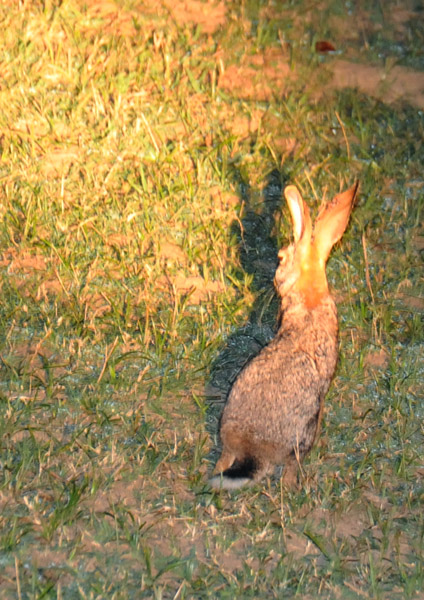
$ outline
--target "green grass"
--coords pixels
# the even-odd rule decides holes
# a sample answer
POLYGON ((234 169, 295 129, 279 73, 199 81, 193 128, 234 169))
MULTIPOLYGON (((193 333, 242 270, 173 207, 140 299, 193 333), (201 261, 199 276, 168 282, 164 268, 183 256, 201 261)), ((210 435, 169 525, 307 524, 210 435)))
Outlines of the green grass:
POLYGON ((124 0, 115 11, 103 2, 10 2, 0 8, 0 187, 0 598, 380 598, 420 598, 424 584, 423 551, 423 281, 423 116, 412 104, 389 105, 351 89, 332 91, 322 63, 333 59, 314 54, 314 41, 326 38, 355 60, 380 65, 387 57, 381 55, 396 44, 395 60, 421 68, 423 27, 411 16, 408 37, 390 19, 389 3, 373 2, 367 14, 357 7, 346 17, 339 4, 285 3, 279 10, 269 2, 228 2, 226 20, 214 32, 170 16, 168 8, 124 0), (206 484, 218 454, 217 421, 231 380, 244 361, 271 338, 278 307, 272 285, 277 250, 290 236, 289 216, 281 195, 285 182, 297 183, 315 212, 323 195, 329 197, 359 178, 360 198, 349 228, 328 263, 328 277, 338 301, 341 351, 337 373, 329 394, 319 443, 305 463, 301 491, 288 493, 276 479, 234 494, 214 494, 206 484))

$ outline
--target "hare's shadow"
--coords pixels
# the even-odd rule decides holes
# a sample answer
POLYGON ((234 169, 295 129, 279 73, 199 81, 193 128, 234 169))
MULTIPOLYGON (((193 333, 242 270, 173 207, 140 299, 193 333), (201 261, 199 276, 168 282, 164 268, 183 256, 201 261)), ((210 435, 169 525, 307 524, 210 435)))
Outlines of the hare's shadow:
POLYGON ((282 191, 287 180, 279 171, 274 170, 269 175, 260 197, 238 174, 239 193, 244 209, 241 219, 233 222, 231 228, 238 241, 241 265, 245 272, 252 275, 252 289, 256 297, 253 307, 247 318, 246 324, 229 336, 224 347, 212 364, 209 380, 206 387, 208 406, 206 427, 214 442, 212 461, 217 457, 219 420, 227 397, 233 383, 241 369, 273 338, 276 329, 278 310, 278 301, 274 288, 273 281, 278 261, 278 252, 279 248, 275 234, 277 215, 281 214, 282 202, 282 191))

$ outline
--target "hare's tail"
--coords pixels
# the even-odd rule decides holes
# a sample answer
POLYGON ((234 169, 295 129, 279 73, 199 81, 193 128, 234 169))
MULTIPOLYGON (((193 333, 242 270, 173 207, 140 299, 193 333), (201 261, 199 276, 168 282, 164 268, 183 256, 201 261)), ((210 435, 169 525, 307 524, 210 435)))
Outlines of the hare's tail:
POLYGON ((210 485, 215 489, 225 489, 229 490, 241 488, 246 485, 252 484, 257 475, 259 465, 255 459, 251 457, 246 457, 241 460, 236 459, 230 467, 212 477, 209 481, 210 485))

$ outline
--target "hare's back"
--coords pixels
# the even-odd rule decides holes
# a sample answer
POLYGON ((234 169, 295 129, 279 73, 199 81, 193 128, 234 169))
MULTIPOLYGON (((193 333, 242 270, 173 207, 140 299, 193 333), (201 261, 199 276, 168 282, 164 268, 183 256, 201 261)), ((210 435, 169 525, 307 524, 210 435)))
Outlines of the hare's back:
POLYGON ((309 354, 275 338, 271 343, 242 370, 231 389, 223 415, 222 421, 236 420, 247 430, 265 429, 279 438, 288 429, 293 429, 295 421, 300 428, 318 413, 321 396, 327 391, 329 383, 320 373, 316 363, 309 354))

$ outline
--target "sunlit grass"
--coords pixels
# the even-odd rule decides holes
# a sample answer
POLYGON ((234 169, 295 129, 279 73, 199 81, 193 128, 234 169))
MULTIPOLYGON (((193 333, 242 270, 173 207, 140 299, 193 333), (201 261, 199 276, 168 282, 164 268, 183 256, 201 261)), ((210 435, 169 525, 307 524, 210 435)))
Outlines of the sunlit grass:
MULTIPOLYGON (((202 25, 171 18, 168 8, 119 1, 119 10, 108 3, 67 0, 59 5, 9 2, 1 8, 0 167, 0 325, 0 598, 310 598, 415 598, 423 587, 423 491, 422 322, 423 180, 422 115, 411 105, 388 106, 353 90, 331 91, 321 58, 314 53, 314 41, 325 37, 344 50, 348 40, 327 15, 339 15, 336 4, 323 11, 301 3, 283 6, 282 13, 268 3, 228 3, 225 19, 217 8, 202 25), (277 250, 290 236, 289 217, 280 193, 285 182, 297 183, 315 212, 322 196, 329 197, 359 178, 361 196, 349 228, 330 260, 327 274, 339 306, 341 353, 336 377, 328 396, 321 439, 304 465, 301 490, 287 493, 276 479, 232 495, 212 493, 206 482, 217 455, 217 424, 224 397, 238 369, 271 338, 278 308, 272 285, 277 250)), ((370 36, 366 55, 357 39, 350 47, 363 59, 375 58, 370 36)), ((381 18, 379 4, 371 10, 370 20, 381 18)))

